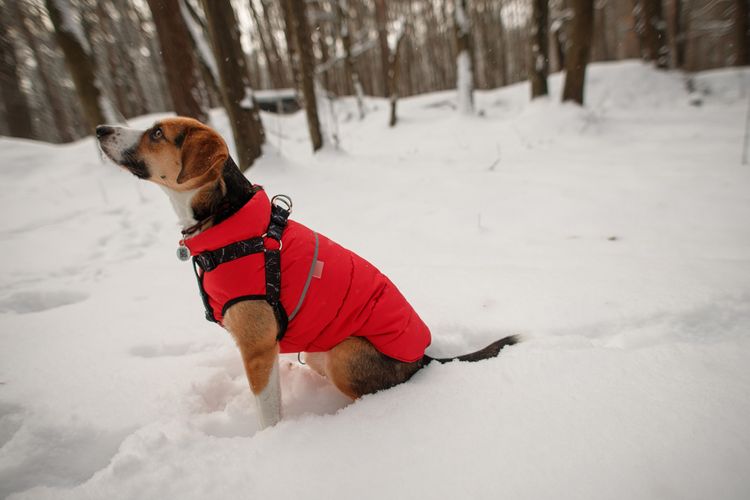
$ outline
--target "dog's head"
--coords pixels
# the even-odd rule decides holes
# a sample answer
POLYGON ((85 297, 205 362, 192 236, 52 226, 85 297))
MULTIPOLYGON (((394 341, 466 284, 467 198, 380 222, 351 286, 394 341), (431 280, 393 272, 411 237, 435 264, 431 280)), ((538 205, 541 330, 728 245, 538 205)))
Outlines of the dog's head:
POLYGON ((189 118, 178 117, 161 120, 148 129, 140 130, 102 125, 96 127, 96 136, 102 151, 113 161, 139 178, 148 180, 177 191, 185 191, 197 188, 219 177, 223 166, 229 157, 227 145, 218 133, 196 120, 189 118))

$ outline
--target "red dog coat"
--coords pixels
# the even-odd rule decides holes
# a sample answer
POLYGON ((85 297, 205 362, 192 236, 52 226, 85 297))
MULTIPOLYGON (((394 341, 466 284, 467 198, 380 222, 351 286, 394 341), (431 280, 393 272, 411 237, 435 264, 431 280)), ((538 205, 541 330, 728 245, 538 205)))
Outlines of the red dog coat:
MULTIPOLYGON (((281 334, 280 347, 282 353, 328 351, 349 336, 365 337, 383 354, 404 362, 420 360, 431 340, 429 329, 391 281, 366 260, 303 225, 289 220, 281 238, 281 278, 279 306, 283 317, 280 321, 281 334), (288 325, 284 325, 288 313, 288 325)), ((242 300, 267 300, 266 250, 278 248, 280 243, 268 237, 261 239, 269 226, 273 206, 264 191, 258 191, 240 210, 224 221, 183 242, 199 263, 201 254, 222 252, 236 242, 253 239, 262 245, 252 253, 226 260, 210 269, 197 271, 209 319, 221 323, 228 307, 242 300)))

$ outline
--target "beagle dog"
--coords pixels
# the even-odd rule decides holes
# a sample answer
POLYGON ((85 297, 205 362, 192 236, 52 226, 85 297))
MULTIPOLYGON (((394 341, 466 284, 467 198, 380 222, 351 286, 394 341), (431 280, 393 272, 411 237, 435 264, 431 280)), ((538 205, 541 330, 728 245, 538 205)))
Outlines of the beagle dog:
MULTIPOLYGON (((95 129, 100 148, 111 161, 139 178, 158 184, 169 197, 187 239, 181 240, 189 247, 199 268, 196 272, 209 319, 219 322, 233 337, 239 349, 249 384, 257 403, 260 428, 275 425, 281 418, 281 406, 278 358, 280 352, 304 352, 305 363, 353 399, 405 382, 420 369, 432 361, 476 361, 497 356, 501 349, 518 341, 516 336, 505 337, 474 353, 447 359, 436 359, 423 354, 430 341, 429 331, 391 282, 366 261, 294 221, 286 221, 286 212, 279 210, 284 216, 277 241, 268 243, 271 231, 263 232, 271 213, 276 213, 259 186, 251 184, 233 162, 225 142, 217 132, 194 119, 178 117, 161 120, 146 130, 101 125, 95 129), (278 265, 280 300, 270 300, 268 295, 237 292, 239 299, 217 301, 223 287, 221 280, 203 281, 223 273, 226 279, 245 282, 241 262, 255 263, 262 274, 263 253, 283 252, 283 265, 278 265), (227 245, 219 249, 223 260, 208 266, 202 252, 217 252, 216 248, 205 246, 212 231, 227 245), (296 264, 303 270, 310 269, 304 289, 287 283, 284 278, 296 264), (260 227, 250 240, 238 243, 247 233, 231 239, 231 230, 245 231, 250 227, 260 227), (253 254, 234 252, 240 248, 254 247, 253 254), (338 269, 344 269, 340 282, 333 278, 338 269), (301 313, 293 318, 285 312, 293 308, 301 313), (327 285, 326 293, 338 299, 321 298, 327 285), (314 237, 315 253, 308 252, 314 237), (357 295, 354 305, 344 303, 357 295), (202 238, 204 247, 198 248, 196 242, 202 238), (346 279, 358 279, 356 286, 346 279), (327 259, 323 268, 320 255, 327 259)), ((266 286, 270 273, 266 267, 266 286)))

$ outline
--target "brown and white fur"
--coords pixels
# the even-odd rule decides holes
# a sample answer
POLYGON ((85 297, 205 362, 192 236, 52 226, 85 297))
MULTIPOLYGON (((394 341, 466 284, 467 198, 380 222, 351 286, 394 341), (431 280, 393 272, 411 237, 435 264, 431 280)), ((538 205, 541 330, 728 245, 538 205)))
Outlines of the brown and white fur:
MULTIPOLYGON (((222 221, 243 206, 255 189, 234 164, 225 167, 229 154, 227 146, 220 135, 207 126, 193 119, 178 117, 162 120, 146 130, 104 126, 97 127, 96 134, 102 151, 114 162, 138 177, 158 184, 169 197, 183 229, 204 221, 203 230, 222 221)), ((259 422, 262 428, 273 425, 281 419, 281 405, 278 363, 277 321, 271 307, 265 301, 243 301, 229 307, 224 316, 224 325, 235 340, 240 352, 250 387, 257 401, 259 422)), ((433 359, 427 356, 415 362, 407 363, 390 358, 377 351, 366 339, 350 337, 325 353, 305 353, 305 360, 308 366, 327 378, 342 392, 353 399, 402 383, 433 359)), ((496 356, 503 347, 516 343, 517 337, 506 337, 475 353, 450 359, 473 361, 496 356)))

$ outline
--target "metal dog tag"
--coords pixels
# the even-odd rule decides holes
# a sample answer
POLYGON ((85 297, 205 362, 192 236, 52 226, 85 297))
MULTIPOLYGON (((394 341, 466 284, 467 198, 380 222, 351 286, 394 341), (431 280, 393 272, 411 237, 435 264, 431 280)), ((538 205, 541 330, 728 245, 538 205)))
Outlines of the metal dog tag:
POLYGON ((177 258, 182 261, 187 261, 190 257, 190 253, 189 249, 184 246, 179 246, 176 252, 177 258))

